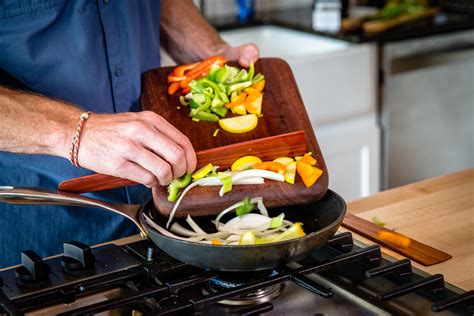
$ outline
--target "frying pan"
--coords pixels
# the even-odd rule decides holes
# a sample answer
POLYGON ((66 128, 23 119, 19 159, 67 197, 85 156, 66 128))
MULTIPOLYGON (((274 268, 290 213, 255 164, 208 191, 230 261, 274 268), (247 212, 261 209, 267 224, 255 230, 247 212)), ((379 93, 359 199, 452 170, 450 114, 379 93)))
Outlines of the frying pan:
MULTIPOLYGON (((19 204, 52 204, 97 207, 114 212, 126 217, 134 222, 140 230, 142 236, 150 239, 162 250, 178 260, 194 266, 221 271, 252 271, 268 269, 294 261, 301 260, 317 248, 324 246, 328 239, 334 235, 341 223, 346 211, 346 205, 343 199, 337 194, 330 190, 318 201, 311 204, 268 209, 269 216, 273 217, 283 212, 285 213, 285 218, 293 222, 302 222, 306 235, 300 238, 273 243, 265 244, 240 246, 228 245, 219 246, 180 240, 163 235, 147 223, 145 216, 152 218, 155 224, 164 228, 168 219, 156 210, 152 199, 142 206, 136 205, 119 205, 71 193, 34 188, 24 188, 0 187, 0 202, 19 204)), ((193 218, 205 231, 211 232, 213 216, 193 218)))

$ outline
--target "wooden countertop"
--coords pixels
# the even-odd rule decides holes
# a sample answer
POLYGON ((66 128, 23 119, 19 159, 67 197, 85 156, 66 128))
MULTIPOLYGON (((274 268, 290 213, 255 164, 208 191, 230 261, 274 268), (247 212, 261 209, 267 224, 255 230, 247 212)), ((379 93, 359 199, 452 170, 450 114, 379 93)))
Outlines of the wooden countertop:
MULTIPOLYGON (((465 290, 474 290, 474 168, 465 171, 434 178, 389 190, 348 203, 348 211, 370 221, 375 215, 391 228, 421 242, 451 254, 453 258, 439 264, 427 267, 411 262, 414 267, 432 274, 439 273, 443 274, 446 281, 465 290)), ((388 249, 382 248, 383 252, 398 259, 405 257, 388 249)), ((141 237, 133 236, 114 242, 120 244, 136 240, 141 237)), ((354 238, 367 244, 375 244, 373 242, 353 233, 354 238)), ((341 227, 340 231, 347 231, 341 227)))
MULTIPOLYGON (((414 239, 450 254, 454 257, 442 263, 427 267, 412 262, 412 265, 431 274, 438 273, 443 274, 446 281, 468 291, 474 288, 474 169, 469 169, 464 171, 438 177, 389 190, 361 199, 348 203, 348 211, 370 221, 375 215, 391 228, 414 239)), ((384 252, 393 257, 400 259, 405 257, 383 247, 384 252)), ((375 243, 355 234, 354 238, 369 244, 375 243)))

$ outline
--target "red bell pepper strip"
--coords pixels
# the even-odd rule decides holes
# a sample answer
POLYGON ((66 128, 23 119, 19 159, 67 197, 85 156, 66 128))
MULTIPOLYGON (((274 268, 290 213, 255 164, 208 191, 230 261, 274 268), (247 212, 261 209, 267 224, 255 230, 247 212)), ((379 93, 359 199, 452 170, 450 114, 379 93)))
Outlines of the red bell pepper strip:
POLYGON ((171 74, 174 76, 179 77, 183 77, 185 76, 185 72, 190 70, 194 68, 200 64, 200 62, 196 62, 198 63, 188 64, 182 65, 175 68, 171 74))
POLYGON ((171 73, 168 77, 167 79, 168 83, 174 82, 181 81, 186 79, 186 76, 176 76, 172 74, 174 73, 171 73))
POLYGON ((208 72, 212 65, 217 65, 222 66, 226 61, 224 57, 220 56, 212 56, 202 62, 197 66, 186 73, 187 78, 180 83, 181 88, 184 88, 188 86, 189 82, 208 72))

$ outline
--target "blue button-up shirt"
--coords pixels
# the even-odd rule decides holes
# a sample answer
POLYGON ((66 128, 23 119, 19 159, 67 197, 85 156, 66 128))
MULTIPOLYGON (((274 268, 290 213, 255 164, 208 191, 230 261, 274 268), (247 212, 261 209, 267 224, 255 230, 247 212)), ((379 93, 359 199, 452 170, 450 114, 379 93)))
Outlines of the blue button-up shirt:
MULTIPOLYGON (((25 88, 44 95, 69 102, 96 113, 107 113, 133 111, 139 111, 140 85, 141 73, 159 66, 159 36, 160 2, 156 0, 145 1, 109 0, 77 0, 73 1, 55 0, 0 0, 0 84, 25 88)), ((72 240, 93 244, 113 239, 136 232, 135 228, 128 220, 103 210, 74 207, 12 205, 0 203, 0 267, 18 263, 21 250, 31 249, 44 256, 62 252, 62 242, 72 240)), ((65 159, 44 155, 23 155, 0 152, 0 185, 40 187, 55 189, 62 180, 89 174, 88 170, 74 167, 65 159)), ((126 203, 142 203, 150 198, 150 192, 140 185, 127 189, 118 189, 94 195, 102 199, 126 203)))

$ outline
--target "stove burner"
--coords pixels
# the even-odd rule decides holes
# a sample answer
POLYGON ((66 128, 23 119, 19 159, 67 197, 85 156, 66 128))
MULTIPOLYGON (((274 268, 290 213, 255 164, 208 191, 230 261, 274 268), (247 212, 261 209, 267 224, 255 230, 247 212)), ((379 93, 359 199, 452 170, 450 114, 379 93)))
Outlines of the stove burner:
MULTIPOLYGON (((203 290, 203 294, 214 294, 218 293, 223 289, 231 289, 251 283, 254 281, 273 277, 279 273, 274 270, 268 270, 266 271, 253 272, 241 273, 243 272, 235 273, 220 273, 217 277, 210 279, 203 290)), ((255 305, 271 301, 272 299, 276 298, 282 294, 285 288, 285 283, 281 283, 258 289, 249 293, 217 302, 224 305, 255 305)))

